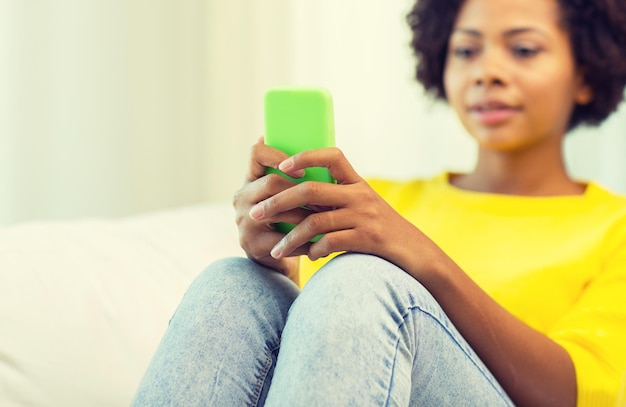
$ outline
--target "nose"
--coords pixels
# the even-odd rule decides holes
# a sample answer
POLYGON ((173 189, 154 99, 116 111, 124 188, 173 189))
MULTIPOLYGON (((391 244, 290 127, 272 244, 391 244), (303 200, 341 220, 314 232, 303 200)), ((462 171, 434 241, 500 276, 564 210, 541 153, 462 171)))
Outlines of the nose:
POLYGON ((474 85, 483 87, 502 86, 506 85, 509 79, 505 65, 504 56, 499 53, 497 49, 484 49, 475 61, 472 72, 474 85))

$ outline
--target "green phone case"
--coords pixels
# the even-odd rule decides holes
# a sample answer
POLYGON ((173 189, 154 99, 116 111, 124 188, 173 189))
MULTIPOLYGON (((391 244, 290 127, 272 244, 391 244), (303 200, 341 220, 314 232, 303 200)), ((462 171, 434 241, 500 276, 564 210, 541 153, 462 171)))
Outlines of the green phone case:
MULTIPOLYGON (((268 90, 265 95, 264 102, 265 128, 265 143, 286 153, 291 156, 303 151, 335 146, 333 103, 332 97, 329 91, 323 88, 315 87, 283 87, 268 90)), ((267 168, 267 173, 277 173, 298 183, 306 181, 335 182, 327 168, 314 167, 305 169, 304 177, 297 179, 292 178, 273 168, 267 168)), ((295 225, 283 223, 275 224, 277 230, 287 234, 295 225)), ((318 240, 322 236, 317 236, 314 241, 318 240)))

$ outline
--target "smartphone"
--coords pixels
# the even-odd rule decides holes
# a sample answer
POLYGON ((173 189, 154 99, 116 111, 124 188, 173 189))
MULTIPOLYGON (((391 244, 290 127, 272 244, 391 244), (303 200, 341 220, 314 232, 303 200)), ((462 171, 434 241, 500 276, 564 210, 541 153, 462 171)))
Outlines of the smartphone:
MULTIPOLYGON (((335 146, 334 117, 334 112, 332 96, 327 89, 319 87, 283 87, 269 89, 264 97, 265 143, 286 153, 291 156, 303 151, 335 146)), ((314 167, 305 169, 305 174, 302 178, 294 179, 274 168, 268 168, 266 173, 277 173, 297 183, 312 181, 335 183, 327 168, 314 167)), ((283 223, 275 224, 277 230, 287 234, 295 225, 283 223)), ((317 236, 314 241, 318 240, 322 236, 317 236)))

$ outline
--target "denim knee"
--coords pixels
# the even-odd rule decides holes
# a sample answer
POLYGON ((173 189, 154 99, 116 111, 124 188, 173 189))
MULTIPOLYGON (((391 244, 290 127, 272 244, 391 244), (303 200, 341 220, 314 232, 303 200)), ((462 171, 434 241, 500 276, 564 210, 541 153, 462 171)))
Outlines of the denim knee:
POLYGON ((194 280, 189 289, 201 289, 204 287, 214 287, 218 286, 222 289, 233 289, 240 290, 242 285, 249 286, 251 282, 260 283, 261 280, 257 279, 259 273, 270 273, 271 271, 254 262, 249 259, 241 257, 231 257, 220 259, 212 263, 203 270, 194 280))
MULTIPOLYGON (((371 314, 389 310, 390 305, 403 308, 407 305, 394 300, 398 295, 398 291, 406 292, 406 284, 419 284, 402 270, 393 264, 379 257, 361 254, 343 254, 332 260, 313 275, 294 304, 294 312, 300 308, 299 314, 333 313, 333 323, 341 324, 341 317, 349 318, 351 324, 362 318, 365 322, 371 314)), ((394 315, 401 311, 397 310, 394 315)))
POLYGON ((369 294, 374 295, 378 291, 395 287, 397 285, 396 280, 416 283, 415 280, 394 264, 377 256, 353 253, 341 255, 332 260, 314 274, 303 290, 303 295, 308 292, 313 293, 317 290, 342 292, 341 297, 337 300, 348 300, 351 295, 360 299, 369 294))
POLYGON ((281 318, 285 316, 291 304, 299 294, 299 289, 293 282, 283 275, 275 271, 260 265, 248 259, 234 257, 219 260, 208 266, 192 283, 187 291, 179 308, 193 309, 195 313, 201 312, 202 308, 209 307, 211 312, 216 312, 215 305, 220 304, 219 308, 220 312, 229 313, 233 316, 249 313, 277 313, 281 318))
POLYGON ((218 260, 207 267, 194 281, 190 287, 190 290, 204 290, 208 289, 212 291, 218 289, 224 291, 232 291, 236 293, 244 293, 250 295, 266 294, 277 289, 281 291, 293 292, 297 287, 293 282, 283 275, 273 270, 256 263, 249 259, 238 257, 231 257, 218 260))
POLYGON ((391 318, 398 326, 407 323, 407 316, 416 309, 438 318, 447 319, 439 304, 422 284, 396 265, 386 260, 376 256, 355 253, 341 255, 329 262, 313 275, 292 307, 302 308, 304 313, 314 313, 333 310, 342 310, 342 312, 332 311, 334 323, 341 323, 340 318, 349 318, 351 322, 361 321, 365 324, 376 314, 391 318))

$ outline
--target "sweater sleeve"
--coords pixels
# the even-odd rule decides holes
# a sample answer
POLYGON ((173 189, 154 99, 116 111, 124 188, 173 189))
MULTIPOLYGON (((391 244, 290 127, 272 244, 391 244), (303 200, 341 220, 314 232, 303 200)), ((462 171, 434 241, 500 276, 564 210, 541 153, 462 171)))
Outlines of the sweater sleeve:
POLYGON ((604 261, 600 272, 589 284, 571 311, 556 323, 548 333, 550 337, 562 346, 571 356, 576 370, 578 394, 578 406, 615 406, 620 387, 625 385, 623 379, 626 372, 626 216, 611 226, 607 234, 602 247, 604 261))

